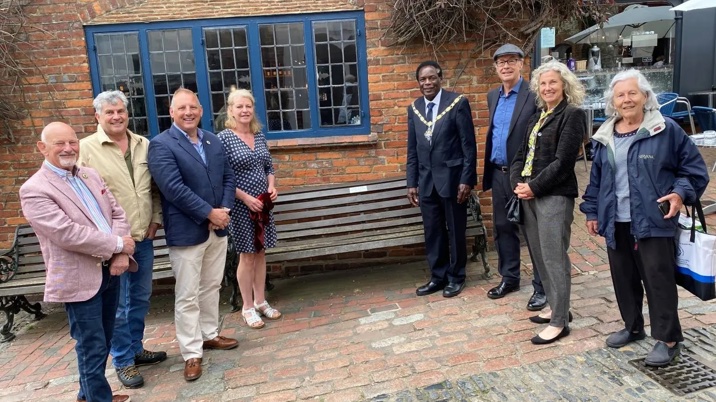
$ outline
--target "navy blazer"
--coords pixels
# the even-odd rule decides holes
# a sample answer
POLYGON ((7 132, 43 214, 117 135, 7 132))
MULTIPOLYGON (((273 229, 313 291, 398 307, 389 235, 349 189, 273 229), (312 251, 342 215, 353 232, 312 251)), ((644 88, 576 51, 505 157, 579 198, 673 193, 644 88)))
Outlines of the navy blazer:
MULTIPOLYGON (((150 142, 148 153, 149 170, 161 193, 163 221, 168 246, 190 246, 204 243, 209 238, 208 217, 213 208, 233 208, 236 186, 234 174, 225 155, 222 144, 218 137, 212 133, 202 130, 203 138, 203 148, 206 156, 207 164, 203 162, 198 152, 187 138, 175 125, 161 133, 150 142)), ((216 230, 217 236, 227 236, 227 230, 216 230)))
MULTIPOLYGON (((476 166, 476 143, 474 126, 469 101, 463 97, 450 111, 435 123, 431 143, 424 136, 427 127, 413 111, 412 105, 408 107, 408 131, 407 188, 418 188, 420 196, 429 196, 434 187, 442 198, 457 197, 459 184, 465 184, 471 187, 477 185, 476 166)), ((458 94, 442 89, 441 99, 436 116, 440 114, 454 102, 458 94)), ((424 96, 415 101, 416 110, 424 117, 426 106, 424 96)))
MULTIPOLYGON (((527 125, 529 120, 537 111, 535 96, 529 89, 529 80, 523 80, 518 93, 508 132, 507 143, 507 166, 510 166, 527 133, 527 125)), ((500 86, 489 91, 487 97, 489 113, 489 123, 486 138, 486 145, 484 157, 483 182, 483 192, 492 189, 492 178, 494 167, 490 160, 493 146, 493 136, 492 129, 494 116, 499 97, 500 86)))

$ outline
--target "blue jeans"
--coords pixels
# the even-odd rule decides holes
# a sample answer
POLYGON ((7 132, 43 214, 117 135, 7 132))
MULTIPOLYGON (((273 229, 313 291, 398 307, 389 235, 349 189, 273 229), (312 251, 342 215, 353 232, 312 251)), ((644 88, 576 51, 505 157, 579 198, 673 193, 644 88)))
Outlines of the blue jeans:
POLYGON ((152 289, 153 251, 153 242, 149 238, 136 243, 134 257, 138 265, 138 270, 134 272, 126 272, 120 276, 120 294, 110 352, 113 358, 113 365, 116 369, 133 365, 135 355, 143 351, 143 338, 145 326, 145 317, 149 309, 152 289))
POLYGON ((82 302, 65 303, 65 309, 67 313, 70 327, 70 334, 76 342, 75 349, 77 354, 80 385, 78 399, 85 399, 90 402, 112 402, 112 391, 105 375, 105 369, 114 328, 115 315, 117 307, 119 294, 119 277, 109 275, 109 270, 107 266, 102 266, 103 278, 98 293, 89 300, 82 302))

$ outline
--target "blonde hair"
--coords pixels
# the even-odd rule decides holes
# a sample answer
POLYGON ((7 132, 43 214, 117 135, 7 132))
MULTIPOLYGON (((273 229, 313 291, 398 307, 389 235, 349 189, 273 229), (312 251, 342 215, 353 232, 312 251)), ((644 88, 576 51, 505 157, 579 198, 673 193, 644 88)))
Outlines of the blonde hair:
MULTIPOLYGON (((233 129, 237 127, 237 123, 231 113, 231 108, 239 98, 248 98, 255 107, 255 98, 249 90, 243 89, 239 89, 230 93, 227 99, 227 118, 224 126, 227 128, 233 129)), ((261 131, 262 126, 256 116, 255 109, 254 107, 254 114, 249 125, 250 132, 255 134, 261 131)))
POLYGON ((546 72, 551 71, 555 71, 560 75, 563 85, 564 96, 568 103, 577 106, 582 104, 586 94, 584 87, 573 72, 569 70, 566 65, 557 61, 551 61, 543 64, 533 71, 530 83, 530 89, 536 96, 536 100, 537 106, 543 109, 547 109, 546 103, 541 99, 539 91, 539 84, 541 75, 546 72))

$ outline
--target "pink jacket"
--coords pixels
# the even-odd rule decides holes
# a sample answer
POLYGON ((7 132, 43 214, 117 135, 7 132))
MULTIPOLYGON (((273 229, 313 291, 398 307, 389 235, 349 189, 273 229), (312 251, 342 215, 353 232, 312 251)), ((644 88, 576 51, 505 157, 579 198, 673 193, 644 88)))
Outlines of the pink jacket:
MULTIPOLYGON (((124 212, 96 171, 86 167, 77 167, 77 176, 84 182, 95 197, 103 214, 112 229, 112 235, 99 230, 92 221, 91 216, 69 184, 43 164, 40 170, 24 183, 20 190, 20 197, 23 214, 32 226, 39 239, 42 254, 47 271, 44 300, 48 302, 73 302, 86 301, 98 293, 102 279, 101 262, 111 258, 117 246, 117 236, 130 235, 130 228, 124 212)), ((130 257, 130 271, 137 271, 136 263, 130 257)))

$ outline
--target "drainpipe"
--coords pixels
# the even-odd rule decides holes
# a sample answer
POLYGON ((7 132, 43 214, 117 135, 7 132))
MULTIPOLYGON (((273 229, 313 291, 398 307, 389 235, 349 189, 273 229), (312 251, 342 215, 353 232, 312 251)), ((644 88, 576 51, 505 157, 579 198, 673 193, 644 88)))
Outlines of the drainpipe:
MULTIPOLYGON (((674 49, 674 58, 673 56, 674 64, 672 82, 672 90, 676 93, 680 93, 680 87, 681 79, 680 81, 682 62, 682 53, 683 31, 683 12, 679 11, 675 11, 675 30, 674 37, 676 41, 674 49)), ((684 2, 679 0, 671 0, 670 2, 674 7, 684 2)))

